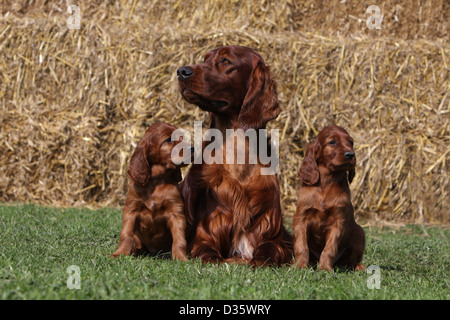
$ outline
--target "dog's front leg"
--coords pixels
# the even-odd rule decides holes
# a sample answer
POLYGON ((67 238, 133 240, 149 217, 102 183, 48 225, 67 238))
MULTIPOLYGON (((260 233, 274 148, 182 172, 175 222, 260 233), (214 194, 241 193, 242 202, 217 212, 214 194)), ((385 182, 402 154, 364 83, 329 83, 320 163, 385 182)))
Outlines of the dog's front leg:
POLYGON ((125 206, 123 214, 123 223, 122 228, 120 233, 120 237, 119 244, 117 250, 110 257, 118 257, 122 254, 123 255, 131 255, 133 249, 134 243, 134 234, 135 230, 136 214, 130 210, 129 211, 125 206))
POLYGON ((319 265, 320 269, 325 270, 332 270, 338 254, 339 245, 342 235, 343 226, 343 222, 338 218, 330 227, 328 232, 326 235, 326 243, 324 248, 320 256, 319 265))
POLYGON ((302 215, 298 213, 298 215, 294 217, 294 235, 295 233, 294 242, 294 253, 295 259, 294 266, 297 266, 299 268, 306 268, 309 264, 309 251, 307 235, 307 221, 303 221, 306 219, 301 219, 302 215))
POLYGON ((186 231, 186 219, 184 213, 184 207, 175 208, 175 210, 169 214, 168 222, 168 226, 171 232, 172 238, 172 258, 177 259, 183 261, 187 261, 187 246, 185 233, 186 231))

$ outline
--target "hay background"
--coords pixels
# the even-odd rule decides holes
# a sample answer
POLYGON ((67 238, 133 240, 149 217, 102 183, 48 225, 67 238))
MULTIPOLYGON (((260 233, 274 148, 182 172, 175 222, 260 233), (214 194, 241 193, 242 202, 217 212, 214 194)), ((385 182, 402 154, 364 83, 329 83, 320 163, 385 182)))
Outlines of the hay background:
POLYGON ((287 1, 69 1, 82 9, 81 30, 68 30, 66 25, 68 1, 11 1, 0 4, 0 202, 31 202, 60 206, 122 206, 125 200, 127 188, 126 172, 130 156, 146 128, 155 121, 165 121, 186 129, 192 129, 194 120, 207 120, 206 113, 182 100, 177 88, 176 69, 181 66, 199 62, 207 51, 220 45, 235 44, 252 47, 261 53, 277 81, 282 113, 269 127, 281 129, 279 178, 285 215, 290 216, 295 212, 298 183, 296 176, 305 147, 324 126, 333 123, 345 127, 354 138, 358 162, 356 177, 351 187, 357 218, 360 222, 441 223, 448 224, 450 220, 449 182, 450 140, 450 52, 448 26, 450 6, 448 1, 384 1, 379 5, 384 16, 381 30, 367 29, 365 9, 374 1, 287 1))

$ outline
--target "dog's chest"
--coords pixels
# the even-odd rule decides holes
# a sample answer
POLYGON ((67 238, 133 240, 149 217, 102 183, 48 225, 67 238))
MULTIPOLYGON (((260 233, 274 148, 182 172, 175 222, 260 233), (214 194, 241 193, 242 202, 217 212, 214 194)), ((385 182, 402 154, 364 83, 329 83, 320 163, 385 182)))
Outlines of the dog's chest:
POLYGON ((344 194, 339 193, 338 195, 327 192, 318 192, 311 194, 307 197, 302 197, 304 207, 308 209, 305 210, 305 216, 308 220, 308 224, 313 228, 317 229, 316 231, 320 233, 319 228, 322 231, 323 226, 326 230, 329 225, 333 225, 336 221, 340 221, 346 217, 347 206, 349 205, 349 197, 344 194))
POLYGON ((245 235, 242 235, 236 242, 233 249, 232 254, 232 256, 238 256, 244 259, 248 259, 249 260, 253 258, 254 246, 253 246, 245 235))

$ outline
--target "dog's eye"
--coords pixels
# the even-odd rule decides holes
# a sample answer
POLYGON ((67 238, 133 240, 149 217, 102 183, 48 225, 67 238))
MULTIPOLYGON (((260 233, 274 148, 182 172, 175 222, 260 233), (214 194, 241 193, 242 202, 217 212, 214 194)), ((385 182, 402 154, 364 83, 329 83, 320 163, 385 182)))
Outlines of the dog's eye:
POLYGON ((231 64, 231 61, 229 59, 225 58, 223 58, 221 62, 224 64, 231 64))
POLYGON ((172 142, 171 137, 168 138, 163 142, 168 143, 172 142))
POLYGON ((328 143, 331 145, 336 145, 336 141, 334 140, 332 140, 328 143))
POLYGON ((350 144, 353 148, 354 142, 350 140, 350 144))

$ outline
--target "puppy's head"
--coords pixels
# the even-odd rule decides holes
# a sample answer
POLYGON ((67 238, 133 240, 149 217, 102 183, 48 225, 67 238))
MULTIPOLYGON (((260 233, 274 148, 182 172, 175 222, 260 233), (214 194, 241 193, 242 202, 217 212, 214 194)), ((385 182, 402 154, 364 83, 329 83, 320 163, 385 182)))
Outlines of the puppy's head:
POLYGON ((298 175, 304 184, 312 186, 318 183, 320 179, 319 166, 321 165, 327 168, 331 174, 346 171, 348 172, 348 180, 351 184, 355 174, 356 158, 353 146, 353 140, 346 130, 333 124, 324 128, 319 134, 313 143, 308 146, 298 175))
POLYGON ((180 168, 186 164, 175 164, 171 157, 172 149, 183 141, 172 141, 172 133, 178 128, 166 123, 155 123, 147 129, 143 137, 136 148, 131 158, 128 173, 129 179, 140 186, 144 186, 149 182, 150 178, 162 175, 169 171, 173 174, 174 180, 178 182, 182 180, 180 168))

